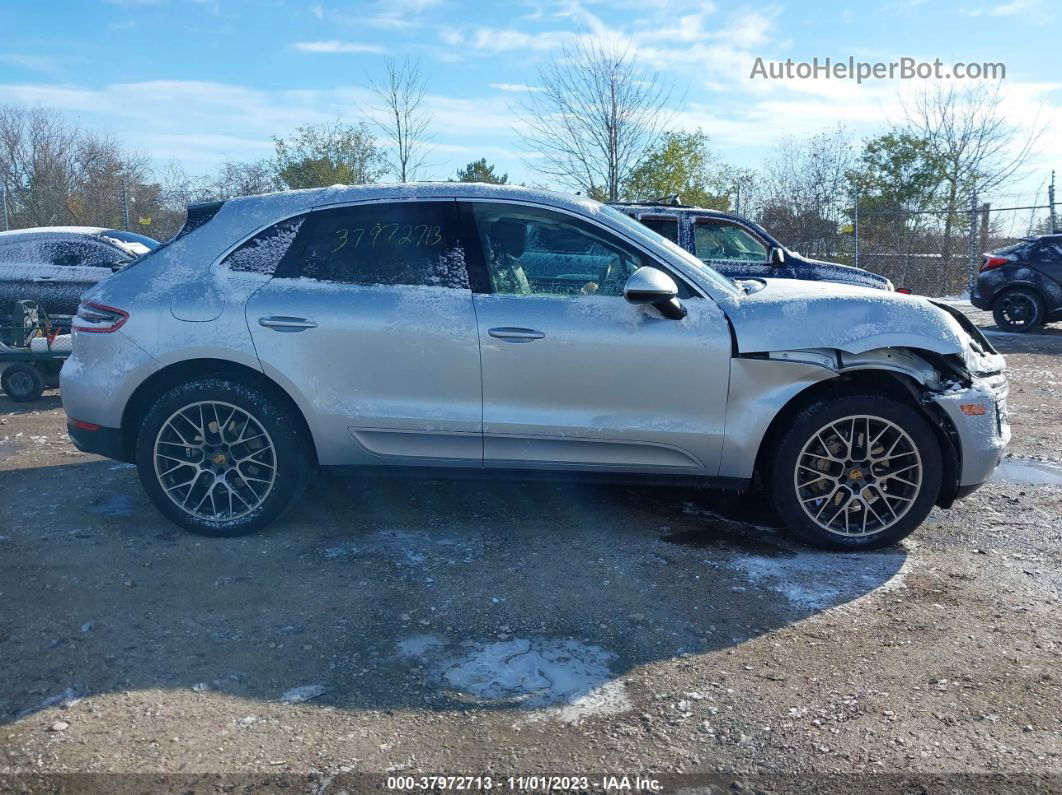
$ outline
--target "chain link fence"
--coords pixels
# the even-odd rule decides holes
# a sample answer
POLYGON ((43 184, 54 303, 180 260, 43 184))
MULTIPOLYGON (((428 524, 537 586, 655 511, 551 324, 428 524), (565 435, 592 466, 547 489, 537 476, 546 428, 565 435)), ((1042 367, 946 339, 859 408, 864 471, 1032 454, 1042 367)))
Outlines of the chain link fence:
POLYGON ((995 205, 970 196, 951 211, 934 208, 875 206, 867 202, 853 202, 830 213, 779 211, 766 210, 757 214, 757 220, 786 246, 808 257, 857 266, 887 277, 898 287, 926 296, 953 296, 968 293, 982 262, 981 254, 1007 246, 1029 235, 1046 234, 1053 231, 1051 205, 1042 203, 1042 193, 1040 203, 1016 196, 995 205))

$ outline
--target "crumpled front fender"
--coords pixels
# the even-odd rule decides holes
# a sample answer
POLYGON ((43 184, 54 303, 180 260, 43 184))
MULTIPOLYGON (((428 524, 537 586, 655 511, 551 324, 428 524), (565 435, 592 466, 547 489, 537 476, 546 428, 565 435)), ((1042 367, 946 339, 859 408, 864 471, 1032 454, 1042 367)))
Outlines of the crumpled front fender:
POLYGON ((764 288, 741 298, 728 312, 735 334, 738 352, 742 354, 787 350, 830 348, 854 354, 885 348, 904 348, 926 350, 941 354, 963 354, 967 336, 957 321, 925 298, 831 283, 768 279, 764 288))

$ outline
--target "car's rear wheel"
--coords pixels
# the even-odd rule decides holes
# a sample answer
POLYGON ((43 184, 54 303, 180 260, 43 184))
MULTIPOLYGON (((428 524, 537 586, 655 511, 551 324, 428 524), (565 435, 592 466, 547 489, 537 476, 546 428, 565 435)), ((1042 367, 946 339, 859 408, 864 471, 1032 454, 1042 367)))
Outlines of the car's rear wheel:
POLYGON ((268 391, 236 379, 206 378, 182 383, 160 397, 147 412, 139 430, 136 446, 136 462, 141 482, 155 506, 172 521, 192 533, 214 536, 239 536, 257 531, 276 519, 301 496, 313 466, 302 422, 297 422, 290 409, 268 391))
POLYGON ((803 540, 818 547, 848 550, 873 549, 897 543, 921 524, 934 504, 941 485, 942 457, 936 434, 918 409, 890 397, 868 394, 849 394, 818 400, 801 411, 783 434, 776 449, 768 482, 773 503, 789 527, 803 540))
POLYGON ((1014 288, 1005 292, 995 299, 993 306, 993 317, 998 327, 1004 331, 1022 333, 1035 329, 1043 324, 1045 317, 1045 309, 1043 300, 1037 292, 1028 288, 1014 288))

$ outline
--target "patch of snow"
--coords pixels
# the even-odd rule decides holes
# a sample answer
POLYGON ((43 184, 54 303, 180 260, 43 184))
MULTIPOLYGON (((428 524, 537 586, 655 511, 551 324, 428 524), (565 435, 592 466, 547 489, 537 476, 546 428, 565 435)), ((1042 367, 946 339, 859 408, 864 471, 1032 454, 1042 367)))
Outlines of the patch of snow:
POLYGON ((67 708, 74 705, 87 695, 86 689, 80 685, 72 685, 64 690, 60 693, 47 698, 42 701, 37 705, 23 710, 16 715, 18 719, 41 710, 56 706, 63 708, 67 708))
POLYGON ((518 706, 526 708, 556 708, 549 715, 569 722, 595 714, 610 714, 630 709, 630 703, 624 691, 622 682, 615 681, 608 666, 615 655, 599 647, 575 640, 513 639, 509 641, 471 644, 469 653, 443 664, 443 678, 452 688, 479 703, 518 706))
POLYGON ((284 703, 302 703, 318 697, 326 691, 324 685, 315 684, 313 685, 306 685, 290 689, 281 695, 280 701, 284 703))
POLYGON ((737 557, 727 564, 742 573, 753 585, 771 590, 781 595, 793 605, 809 610, 823 610, 855 599, 872 590, 878 590, 884 587, 891 589, 901 584, 905 573, 904 565, 907 557, 905 552, 867 553, 831 553, 810 551, 797 553, 787 557, 754 555, 737 557))
POLYGON ((943 303, 953 305, 961 305, 970 303, 970 296, 968 292, 965 292, 959 295, 954 295, 934 298, 933 300, 939 303, 943 303))

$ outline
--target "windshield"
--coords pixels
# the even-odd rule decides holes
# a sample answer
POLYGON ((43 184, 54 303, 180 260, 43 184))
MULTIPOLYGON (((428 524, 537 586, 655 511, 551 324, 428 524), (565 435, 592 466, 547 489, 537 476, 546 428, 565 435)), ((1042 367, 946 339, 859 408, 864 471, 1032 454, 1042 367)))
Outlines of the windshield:
POLYGON ((666 248, 677 258, 689 265, 703 277, 716 286, 731 293, 739 293, 743 292, 737 284, 717 271, 707 264, 675 243, 627 215, 607 205, 601 205, 599 209, 601 214, 632 232, 642 236, 648 236, 666 248))
POLYGON ((131 250, 136 250, 139 255, 153 250, 159 246, 159 242, 153 238, 124 230, 109 229, 102 232, 101 236, 123 244, 131 246, 131 250))

